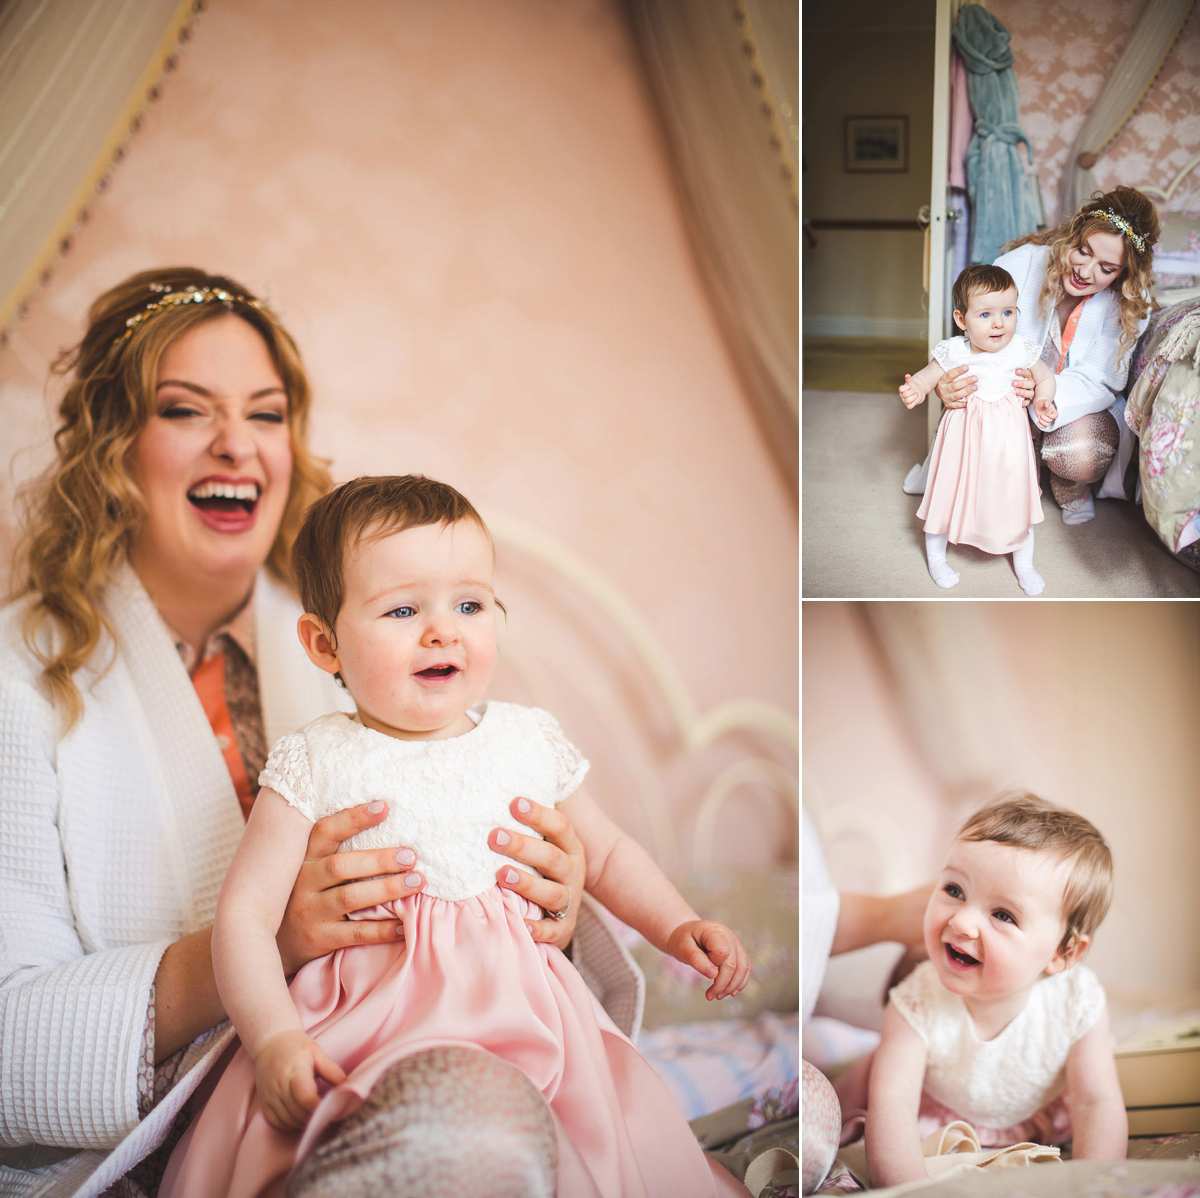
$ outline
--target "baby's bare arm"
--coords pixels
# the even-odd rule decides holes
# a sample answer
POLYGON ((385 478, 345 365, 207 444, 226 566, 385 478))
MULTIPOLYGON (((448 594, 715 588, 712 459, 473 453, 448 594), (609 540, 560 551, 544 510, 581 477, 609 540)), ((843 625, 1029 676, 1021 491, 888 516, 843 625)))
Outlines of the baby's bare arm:
POLYGON ((1033 364, 1031 371, 1034 384, 1034 392, 1032 402, 1035 419, 1041 428, 1048 428, 1057 417, 1057 409, 1054 400, 1056 388, 1056 380, 1054 375, 1042 361, 1038 360, 1033 364))
POLYGON ((928 1179, 920 1142, 917 1119, 927 1057, 926 1045, 892 1003, 885 1010, 881 1042, 875 1052, 871 1068, 865 1141, 872 1185, 881 1187, 928 1179))
POLYGON ((622 921, 639 931, 653 946, 691 966, 713 981, 705 995, 712 1000, 741 992, 750 973, 748 956, 738 937, 723 925, 699 917, 644 849, 616 825, 599 808, 582 787, 559 805, 571 821, 584 847, 587 860, 586 888, 622 921))
POLYGON ((1124 1159, 1127 1153, 1128 1120, 1109 1039, 1109 1021, 1106 1010, 1091 1028, 1072 1046, 1066 1062, 1066 1079, 1073 1134, 1072 1156, 1076 1159, 1124 1159))
POLYGON ((906 406, 911 409, 921 403, 929 392, 935 387, 945 372, 936 361, 932 361, 914 375, 905 374, 905 382, 899 387, 899 394, 906 406))

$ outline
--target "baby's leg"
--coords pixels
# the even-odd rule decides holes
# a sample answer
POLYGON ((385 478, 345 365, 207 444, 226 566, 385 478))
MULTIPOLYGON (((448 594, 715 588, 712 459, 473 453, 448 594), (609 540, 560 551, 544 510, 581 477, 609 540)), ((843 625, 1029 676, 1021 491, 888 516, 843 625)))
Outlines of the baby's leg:
POLYGON ((949 567, 946 557, 948 541, 948 534, 934 534, 926 533, 925 537, 928 567, 932 578, 939 587, 946 589, 953 587, 960 579, 960 575, 949 567))
POLYGON ((1031 597, 1040 595, 1044 589, 1044 579, 1033 567, 1034 532, 1031 525, 1028 531, 1028 538, 1025 544, 1013 552, 1013 562, 1018 582, 1024 592, 1031 597))
POLYGON ((518 1069, 483 1051, 448 1045, 401 1060, 384 1072, 361 1107, 331 1128, 330 1133, 296 1169, 287 1188, 287 1198, 453 1198, 465 1194, 485 1194, 492 1198, 554 1198, 558 1162, 556 1129, 550 1111, 540 1093, 518 1069))

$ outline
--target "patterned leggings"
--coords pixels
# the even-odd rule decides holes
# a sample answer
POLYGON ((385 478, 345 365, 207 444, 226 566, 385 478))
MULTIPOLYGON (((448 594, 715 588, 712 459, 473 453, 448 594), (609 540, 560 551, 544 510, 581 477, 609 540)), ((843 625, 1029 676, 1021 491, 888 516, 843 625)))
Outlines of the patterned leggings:
POLYGON ((1049 433, 1034 429, 1035 448, 1050 471, 1050 484, 1054 499, 1064 511, 1075 508, 1091 494, 1091 485, 1103 479, 1119 446, 1119 434, 1115 419, 1109 412, 1103 411, 1081 417, 1049 433))
POLYGON ((490 1198, 554 1198, 557 1169, 557 1134, 549 1108, 538 1091, 519 1070, 483 1051, 446 1045, 405 1058, 384 1072, 361 1107, 336 1125, 293 1174, 286 1191, 288 1198, 458 1198, 462 1195, 486 1195, 490 1198))

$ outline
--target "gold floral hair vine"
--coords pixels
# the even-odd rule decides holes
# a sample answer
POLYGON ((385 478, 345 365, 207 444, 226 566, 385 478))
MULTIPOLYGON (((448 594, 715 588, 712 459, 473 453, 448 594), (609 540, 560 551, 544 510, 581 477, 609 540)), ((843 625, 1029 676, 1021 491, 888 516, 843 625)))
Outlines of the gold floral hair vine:
POLYGON ((216 301, 231 308, 234 303, 242 304, 271 316, 270 310, 258 300, 219 288, 189 286, 182 291, 173 291, 168 285, 153 283, 149 285, 151 292, 158 293, 159 297, 148 302, 144 309, 127 319, 125 331, 113 341, 113 347, 120 345, 131 337, 138 325, 163 310, 189 304, 202 304, 216 301))
POLYGON ((1135 232, 1129 222, 1109 209, 1107 210, 1094 210, 1087 213, 1088 216, 1105 218, 1129 237, 1141 253, 1145 251, 1145 241, 1143 237, 1135 232))

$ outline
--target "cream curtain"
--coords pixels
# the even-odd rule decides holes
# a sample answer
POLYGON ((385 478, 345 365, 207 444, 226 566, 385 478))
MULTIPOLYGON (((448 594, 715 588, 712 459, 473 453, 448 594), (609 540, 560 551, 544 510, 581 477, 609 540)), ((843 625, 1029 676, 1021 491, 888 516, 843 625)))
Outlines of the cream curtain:
POLYGON ((916 745, 956 808, 965 809, 985 801, 1002 788, 1020 782, 1036 787, 1046 780, 1046 769, 1028 728, 1016 677, 995 628, 996 613, 988 605, 936 603, 866 603, 861 607, 882 658, 887 663, 900 710, 904 713, 916 745))
POLYGON ((797 163, 798 125, 798 7, 793 0, 716 0, 700 3, 671 0, 629 0, 636 33, 669 142, 693 244, 728 345, 771 452, 794 491, 798 481, 798 214, 797 163))
POLYGON ((1063 182, 1061 214, 1066 219, 1077 211, 1098 186, 1091 169, 1097 160, 1116 138, 1139 105, 1170 53, 1196 0, 1148 0, 1124 50, 1107 78, 1068 155, 1063 182))
POLYGON ((194 9, 191 0, 9 0, 0 4, 0 331, 8 327, 63 247, 165 68, 194 9))

